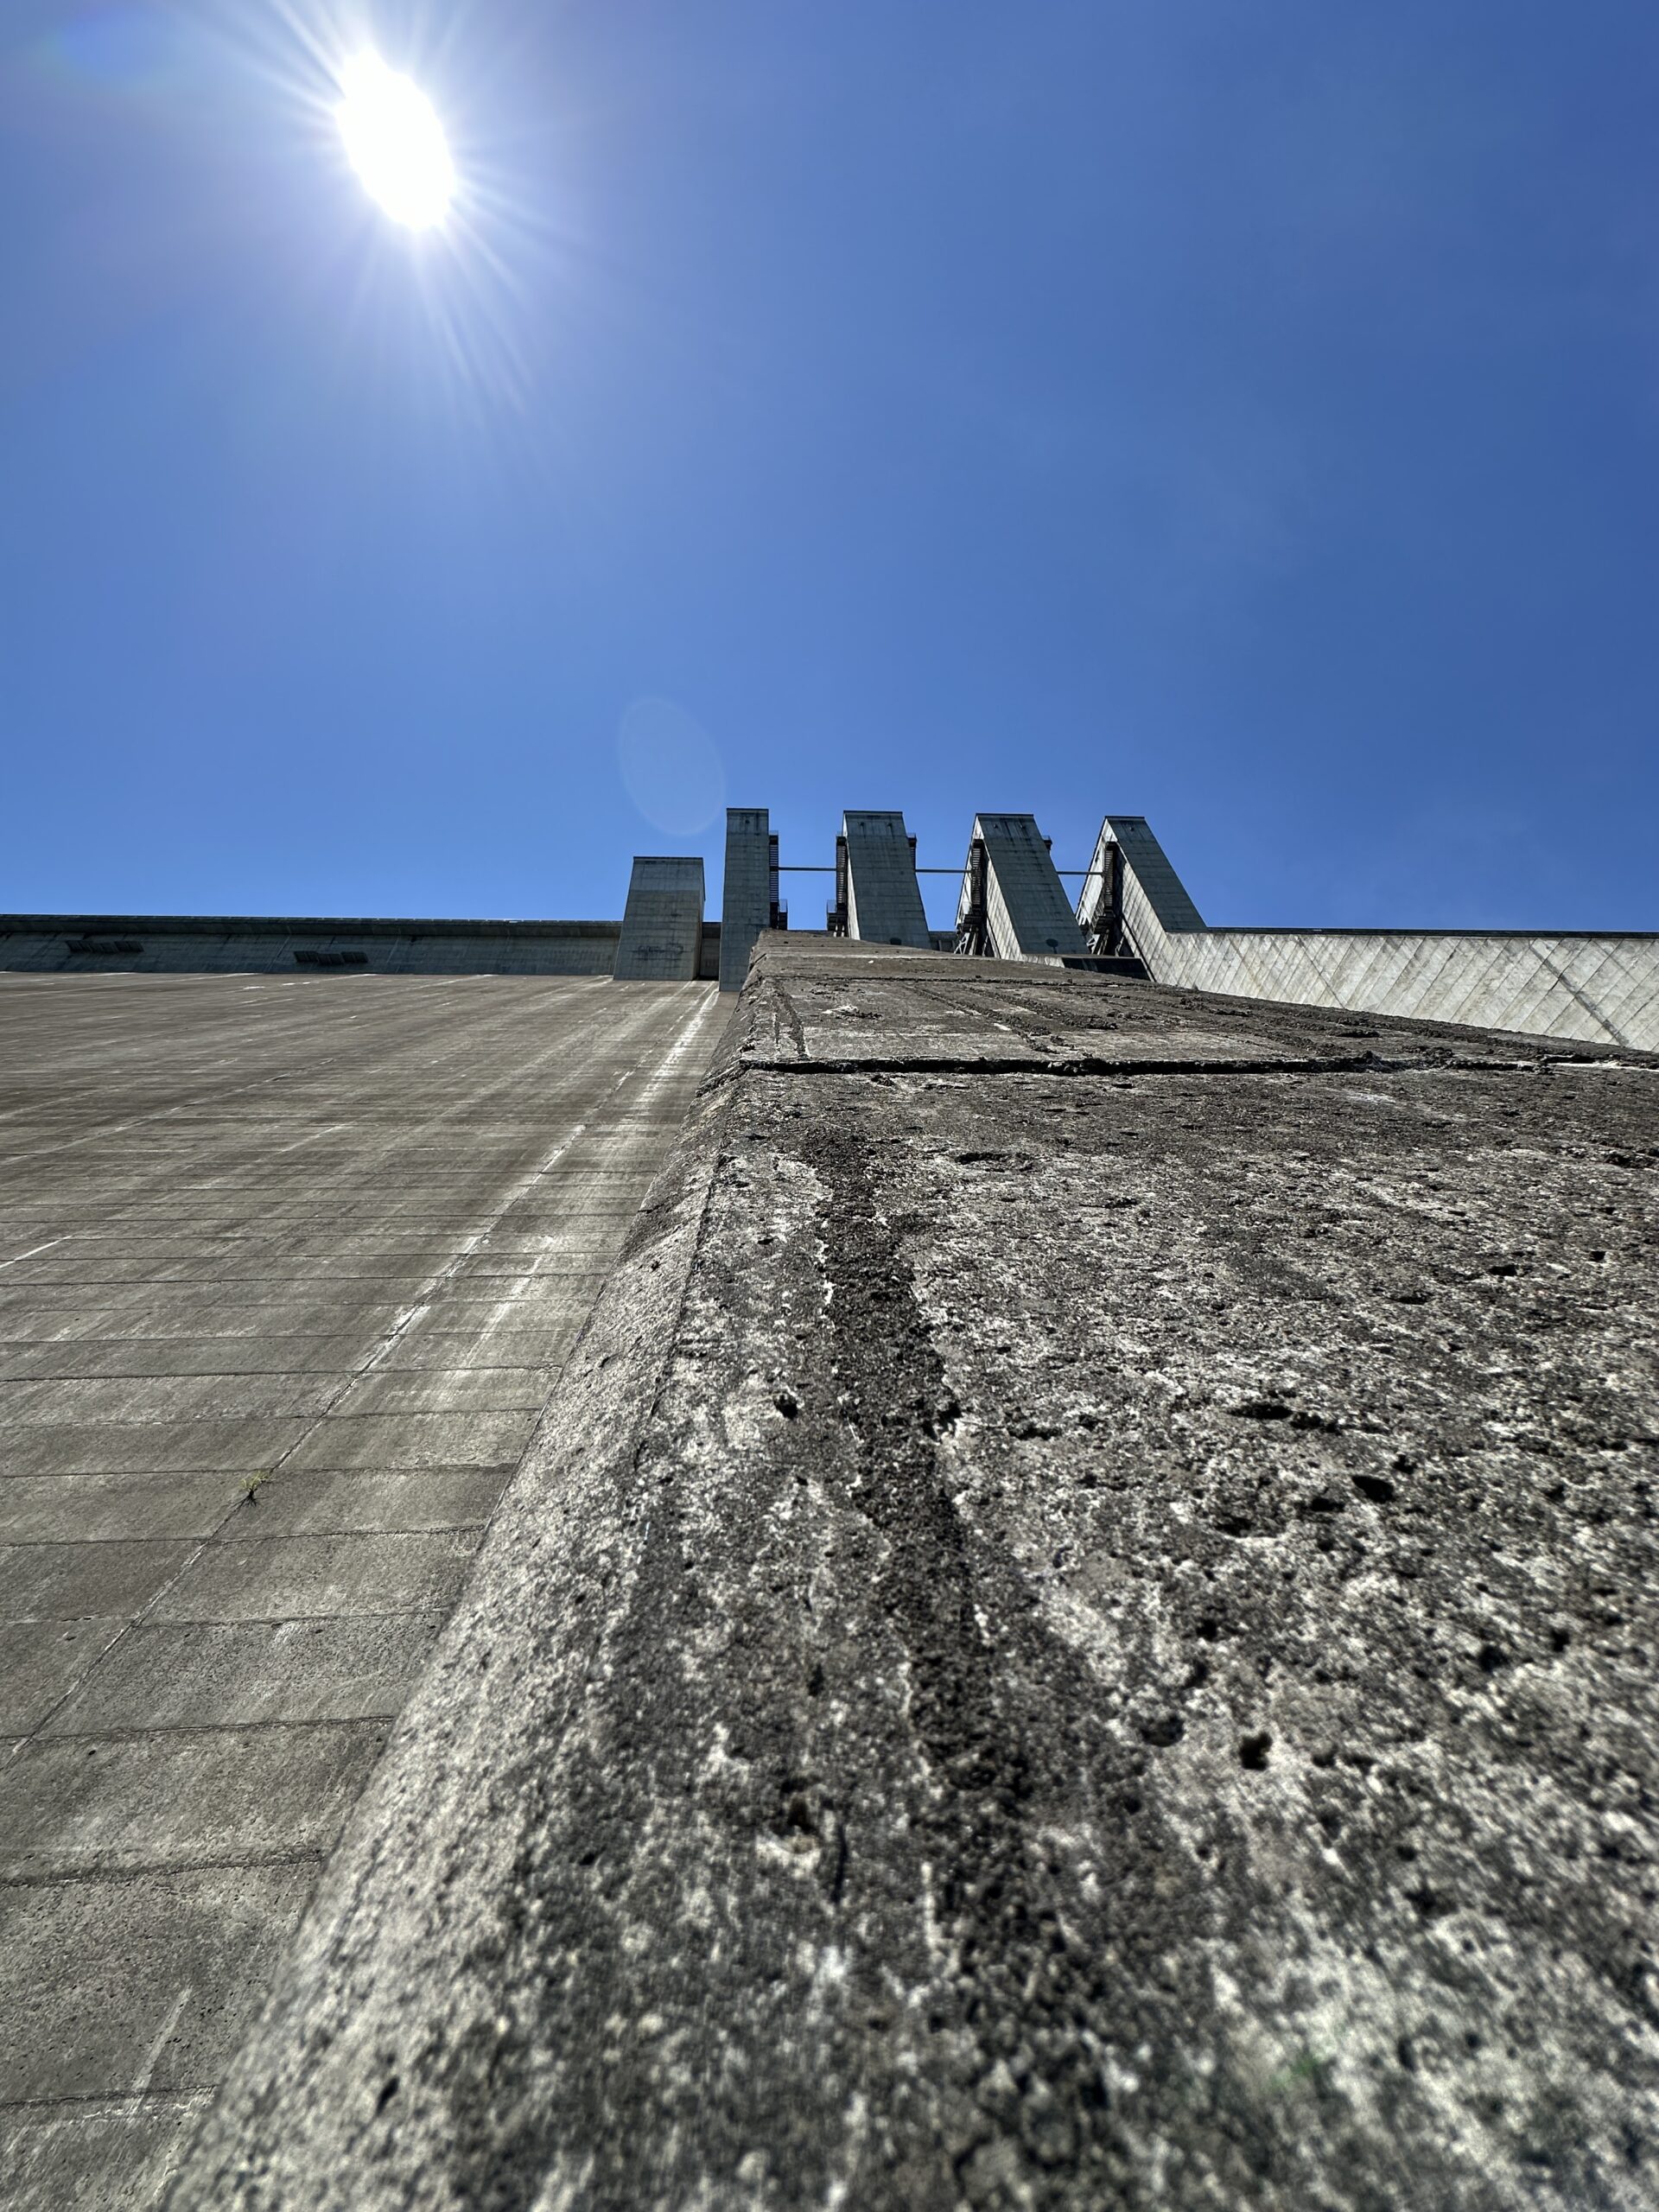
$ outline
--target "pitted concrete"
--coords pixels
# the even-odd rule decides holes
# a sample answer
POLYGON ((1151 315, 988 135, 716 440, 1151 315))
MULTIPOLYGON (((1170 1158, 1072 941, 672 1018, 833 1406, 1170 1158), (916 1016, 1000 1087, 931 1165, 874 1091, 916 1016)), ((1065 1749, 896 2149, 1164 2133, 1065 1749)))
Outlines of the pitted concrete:
POLYGON ((0 2194, 21 2212, 152 2204, 218 2080, 457 1594, 505 1484, 702 1071, 723 1015, 712 985, 309 976, 301 979, 4 977, 0 988, 0 1713, 10 1760, 0 1802, 0 2194))
POLYGON ((965 985, 962 963, 774 944, 758 960, 734 1036, 499 1514, 468 1590, 172 2201, 186 2208, 1077 2207, 1646 2210, 1659 2172, 1659 2007, 1656 2007, 1656 1064, 1395 1022, 1368 1024, 984 963, 965 985))

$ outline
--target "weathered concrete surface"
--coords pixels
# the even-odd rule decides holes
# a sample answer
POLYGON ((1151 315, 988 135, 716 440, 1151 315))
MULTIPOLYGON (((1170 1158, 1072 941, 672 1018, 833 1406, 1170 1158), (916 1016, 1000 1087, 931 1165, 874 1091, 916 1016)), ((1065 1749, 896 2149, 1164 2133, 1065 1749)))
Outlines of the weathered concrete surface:
POLYGON ((1116 844, 1124 856, 1123 907, 1130 934, 1153 978, 1160 982, 1244 997, 1472 1025, 1631 1049, 1659 1050, 1659 934, 1634 932, 1470 931, 1398 929, 1255 929, 1205 926, 1143 817, 1107 817, 1077 906, 1080 919, 1091 912, 1100 892, 1108 848, 1116 844))
POLYGON ((185 2208, 1266 2207, 1280 2212, 1651 2207, 1659 2150, 1659 1985, 1656 1985, 1655 1068, 1512 1040, 1221 1002, 1089 978, 773 942, 756 963, 734 1046, 649 1205, 492 1530, 474 1578, 172 2202, 185 2208))
POLYGON ((0 2196, 16 2208, 150 2204, 221 2072, 459 1590, 503 1485, 702 1072, 723 1014, 711 985, 310 976, 296 980, 8 977, 0 982, 0 1726, 9 1741, 0 1812, 0 2196))

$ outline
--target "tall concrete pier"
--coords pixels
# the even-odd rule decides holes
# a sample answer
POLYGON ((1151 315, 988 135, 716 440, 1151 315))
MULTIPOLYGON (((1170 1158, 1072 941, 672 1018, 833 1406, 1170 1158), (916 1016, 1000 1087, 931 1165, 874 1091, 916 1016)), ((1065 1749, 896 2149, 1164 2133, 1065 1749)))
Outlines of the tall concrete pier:
POLYGON ((743 987, 752 951, 759 938, 772 925, 777 915, 777 840, 771 833, 766 809, 731 808, 727 810, 719 976, 721 992, 736 992, 743 987))
POLYGON ((1029 815, 981 815, 976 817, 958 901, 957 925, 961 948, 998 958, 1046 960, 1084 952, 1083 936, 1035 818, 1029 815))
POLYGON ((703 866, 700 857, 640 856, 634 859, 613 971, 617 981, 639 982, 691 981, 701 974, 704 902, 703 866))
POLYGON ((843 815, 842 836, 844 851, 848 936, 880 944, 929 949, 931 942, 918 881, 913 843, 906 831, 903 816, 899 812, 850 811, 843 815))

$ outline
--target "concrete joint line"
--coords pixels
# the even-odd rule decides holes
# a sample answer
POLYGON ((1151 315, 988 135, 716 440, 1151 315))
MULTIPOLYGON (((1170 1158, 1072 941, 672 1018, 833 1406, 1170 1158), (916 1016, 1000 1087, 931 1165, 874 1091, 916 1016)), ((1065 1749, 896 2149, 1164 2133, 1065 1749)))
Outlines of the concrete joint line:
POLYGON ((1620 1032, 1582 988, 1573 982, 1558 962, 1541 951, 1538 955, 1540 964, 1548 970, 1591 1020, 1602 1029, 1611 1041, 1630 1050, 1630 1039, 1620 1032))
POLYGON ((1363 1075, 1375 1077, 1427 1072, 1535 1073, 1542 1067, 1619 1065, 1632 1072, 1650 1072, 1638 1062, 1610 1064, 1602 1058, 1562 1054, 1538 1061, 1492 1061, 1460 1056, 1389 1060, 1365 1056, 1347 1056, 1321 1059, 1177 1059, 1080 1058, 1052 1060, 958 1055, 921 1058, 818 1058, 749 1060, 709 1076, 709 1088, 753 1075, 820 1076, 1023 1076, 1061 1079, 1159 1076, 1276 1076, 1363 1075))
POLYGON ((56 1237, 0 1262, 0 1270, 16 1265, 69 1240, 69 1233, 56 1237))

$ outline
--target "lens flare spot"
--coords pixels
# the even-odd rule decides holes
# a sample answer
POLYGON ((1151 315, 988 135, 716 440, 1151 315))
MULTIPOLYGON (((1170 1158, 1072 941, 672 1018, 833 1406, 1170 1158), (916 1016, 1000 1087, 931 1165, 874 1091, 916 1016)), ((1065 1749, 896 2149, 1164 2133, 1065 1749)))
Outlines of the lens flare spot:
POLYGON ((349 159, 368 192, 391 219, 411 229, 426 229, 439 222, 448 208, 454 189, 454 173, 442 124, 428 98, 410 79, 391 68, 378 54, 365 51, 346 64, 339 77, 343 97, 335 112, 349 159))

